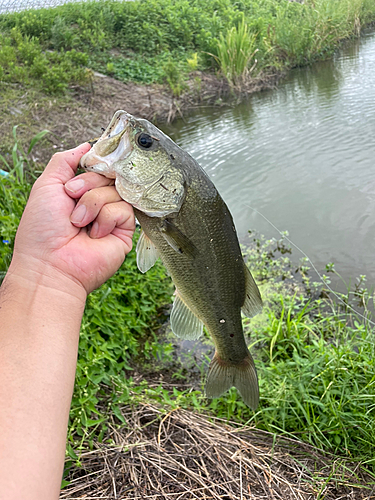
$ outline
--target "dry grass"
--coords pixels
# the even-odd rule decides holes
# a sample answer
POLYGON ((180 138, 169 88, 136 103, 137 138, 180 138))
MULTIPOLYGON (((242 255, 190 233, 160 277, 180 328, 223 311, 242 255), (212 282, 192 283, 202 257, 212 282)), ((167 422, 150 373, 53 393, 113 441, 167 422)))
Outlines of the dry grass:
POLYGON ((259 500, 264 499, 281 500, 308 500, 375 499, 375 489, 372 479, 358 465, 354 466, 342 459, 324 453, 311 446, 292 439, 278 438, 266 432, 250 427, 232 427, 222 421, 181 409, 174 410, 166 413, 157 407, 145 404, 134 408, 127 407, 123 412, 127 425, 120 429, 112 425, 111 430, 112 445, 96 444, 95 449, 80 456, 82 467, 72 469, 69 479, 72 483, 61 492, 60 500, 79 499, 93 500, 100 499, 150 499, 190 500, 194 499, 235 500, 259 500))

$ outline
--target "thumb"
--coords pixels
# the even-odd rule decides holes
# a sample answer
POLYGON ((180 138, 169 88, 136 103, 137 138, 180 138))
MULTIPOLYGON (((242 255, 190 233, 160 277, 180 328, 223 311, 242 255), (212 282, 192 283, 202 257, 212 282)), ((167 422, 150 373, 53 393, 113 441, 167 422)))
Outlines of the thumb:
POLYGON ((46 167, 41 176, 41 180, 45 180, 52 178, 59 180, 60 182, 64 184, 74 176, 77 170, 81 157, 90 150, 91 147, 89 143, 84 143, 74 148, 63 152, 55 153, 46 167))

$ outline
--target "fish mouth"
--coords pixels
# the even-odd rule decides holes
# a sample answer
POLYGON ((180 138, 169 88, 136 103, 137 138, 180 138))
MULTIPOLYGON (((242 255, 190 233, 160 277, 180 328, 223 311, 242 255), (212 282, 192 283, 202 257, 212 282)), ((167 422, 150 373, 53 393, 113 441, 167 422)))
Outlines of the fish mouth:
POLYGON ((111 178, 116 177, 113 165, 119 161, 128 157, 132 151, 132 147, 130 141, 128 132, 130 123, 132 116, 123 110, 119 110, 114 115, 110 123, 98 140, 92 147, 90 151, 83 156, 80 161, 81 167, 86 170, 96 172, 111 178))

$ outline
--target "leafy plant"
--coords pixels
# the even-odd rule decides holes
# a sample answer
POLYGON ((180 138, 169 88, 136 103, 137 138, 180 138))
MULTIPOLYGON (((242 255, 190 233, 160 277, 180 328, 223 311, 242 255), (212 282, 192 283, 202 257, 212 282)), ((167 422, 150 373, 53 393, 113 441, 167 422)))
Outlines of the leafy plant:
POLYGON ((187 59, 188 66, 190 71, 194 71, 197 69, 198 65, 198 53, 196 52, 192 54, 192 57, 187 59))
POLYGON ((163 68, 166 76, 166 79, 174 95, 179 97, 182 93, 187 88, 185 83, 184 74, 179 68, 177 63, 171 58, 165 63, 163 68))
POLYGON ((4 167, 6 168, 5 175, 0 176, 0 284, 10 264, 16 231, 31 189, 31 185, 28 181, 29 178, 34 179, 33 170, 33 163, 29 156, 35 146, 49 131, 44 130, 35 135, 31 141, 27 152, 25 153, 17 137, 17 125, 13 129, 14 145, 9 159, 0 154, 0 159, 4 167))
POLYGON ((237 27, 232 27, 224 36, 221 32, 220 38, 217 42, 217 55, 212 55, 218 63, 221 71, 230 84, 235 87, 240 87, 245 81, 254 69, 256 64, 255 55, 258 50, 256 47, 256 34, 250 33, 243 16, 241 21, 237 27))
POLYGON ((371 0, 318 0, 302 3, 285 0, 242 0, 236 3, 229 0, 140 0, 132 2, 105 1, 101 2, 70 3, 51 9, 13 13, 0 16, 0 79, 7 82, 20 82, 24 85, 40 85, 49 93, 62 93, 72 84, 82 84, 90 82, 86 70, 89 53, 91 68, 106 72, 121 80, 148 83, 160 83, 167 81, 176 94, 181 93, 188 70, 193 71, 197 66, 196 54, 200 54, 200 67, 209 71, 216 62, 233 86, 239 87, 254 70, 281 69, 308 62, 331 53, 342 39, 358 34, 361 26, 374 18, 375 6, 371 0), (172 60, 180 74, 178 79, 171 77, 171 70, 165 62, 172 60), (82 54, 81 61, 68 54, 74 50, 82 54), (106 65, 112 63, 114 69, 106 70, 106 65), (186 53, 192 53, 193 57, 187 60, 186 53), (119 57, 113 57, 113 49, 119 57))

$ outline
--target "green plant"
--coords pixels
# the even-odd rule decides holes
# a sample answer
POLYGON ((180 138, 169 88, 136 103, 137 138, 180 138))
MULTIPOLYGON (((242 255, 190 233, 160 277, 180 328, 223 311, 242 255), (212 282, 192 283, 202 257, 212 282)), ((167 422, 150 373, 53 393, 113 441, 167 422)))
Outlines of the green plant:
POLYGON ((29 156, 31 153, 34 147, 45 135, 49 133, 49 130, 44 130, 35 135, 31 141, 28 149, 26 154, 24 151, 17 138, 17 131, 18 125, 13 127, 13 131, 14 145, 12 149, 12 154, 11 161, 6 159, 3 155, 0 154, 0 159, 3 163, 7 169, 10 174, 15 176, 17 180, 20 184, 24 184, 26 180, 25 175, 25 167, 27 167, 30 174, 32 171, 32 163, 29 156))
POLYGON ((86 66, 88 58, 86 54, 75 50, 55 52, 45 52, 39 42, 37 38, 22 34, 15 26, 11 31, 9 37, 4 37, 0 43, 0 60, 2 67, 1 78, 7 82, 22 82, 24 85, 32 82, 43 87, 47 92, 52 94, 64 92, 69 84, 73 83, 87 83, 88 77, 86 66))
POLYGON ((319 57, 325 57, 333 51, 341 40, 353 35, 358 35, 360 27, 374 18, 375 6, 371 0, 318 0, 301 3, 284 0, 242 0, 238 3, 227 0, 146 0, 131 2, 106 1, 102 2, 71 3, 51 9, 0 15, 0 79, 7 82, 20 82, 24 85, 41 85, 48 93, 62 93, 72 84, 89 83, 85 67, 89 60, 74 61, 64 54, 73 50, 90 56, 90 67, 111 74, 116 78, 144 83, 167 82, 178 96, 184 89, 184 82, 188 72, 196 70, 198 62, 196 54, 200 54, 199 65, 202 70, 210 70, 216 62, 233 86, 239 86, 256 71, 271 71, 309 62, 319 57), (168 59, 172 60, 181 75, 178 81, 167 63, 168 59), (105 66, 112 63, 114 67, 108 71, 105 66), (113 57, 113 48, 119 57, 113 57))
POLYGON ((186 88, 186 84, 184 78, 184 73, 175 61, 171 57, 165 64, 163 68, 166 76, 166 79, 174 95, 179 97, 186 88))
POLYGON ((187 59, 188 66, 190 71, 194 71, 197 69, 198 65, 198 53, 196 52, 192 54, 192 57, 187 59))
POLYGON ((255 55, 258 50, 256 47, 256 34, 250 33, 243 16, 237 27, 232 27, 224 36, 221 32, 220 38, 217 42, 217 55, 212 55, 218 63, 221 71, 232 87, 240 87, 245 81, 254 69, 256 64, 255 55))
POLYGON ((119 80, 126 82, 133 81, 148 84, 159 82, 161 82, 163 75, 162 68, 148 62, 144 62, 140 59, 136 57, 129 58, 127 57, 120 56, 116 57, 111 57, 108 59, 104 59, 107 63, 95 63, 93 60, 91 66, 101 71, 104 66, 105 72, 112 75, 119 80))
POLYGON ((9 158, 0 154, 0 159, 6 169, 8 175, 4 176, 0 176, 0 277, 0 284, 8 269, 11 259, 16 231, 31 189, 31 185, 27 179, 34 179, 33 170, 33 163, 29 156, 35 146, 49 131, 44 130, 35 135, 31 141, 26 153, 23 149, 17 137, 17 125, 13 129, 14 145, 9 158))
POLYGON ((115 67, 113 62, 108 62, 106 66, 107 71, 109 74, 113 74, 115 71, 115 67))
POLYGON ((51 35, 50 42, 52 47, 57 50, 63 49, 65 50, 69 50, 79 45, 79 38, 72 27, 68 25, 66 21, 62 16, 58 15, 55 19, 51 27, 51 35))

